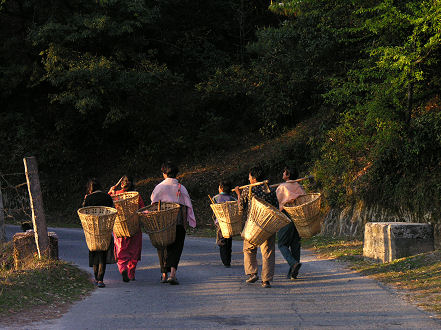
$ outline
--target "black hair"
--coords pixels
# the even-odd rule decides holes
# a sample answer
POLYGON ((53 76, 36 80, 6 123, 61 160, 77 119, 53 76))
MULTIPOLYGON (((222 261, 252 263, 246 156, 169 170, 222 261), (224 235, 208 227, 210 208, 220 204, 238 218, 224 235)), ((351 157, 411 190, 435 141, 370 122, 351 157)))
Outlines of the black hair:
POLYGON ((172 162, 170 161, 166 161, 168 162, 163 163, 161 167, 161 172, 171 178, 176 178, 177 175, 179 171, 177 166, 172 162))
POLYGON ((129 175, 124 175, 122 181, 127 181, 127 185, 128 186, 124 187, 125 191, 134 191, 135 189, 134 183, 133 181, 133 177, 129 175))
POLYGON ((289 174, 289 178, 290 180, 294 180, 299 177, 299 173, 296 167, 291 167, 287 165, 287 166, 284 167, 284 173, 285 171, 288 176, 289 174))
POLYGON ((219 183, 219 187, 223 190, 223 192, 227 193, 231 192, 232 186, 230 182, 228 181, 221 180, 219 183))
POLYGON ((253 167, 249 170, 249 174, 253 177, 259 182, 261 182, 264 178, 263 169, 259 166, 254 166, 256 167, 253 167))
POLYGON ((88 180, 86 187, 86 194, 89 194, 102 189, 102 187, 98 180, 96 178, 92 178, 88 180))

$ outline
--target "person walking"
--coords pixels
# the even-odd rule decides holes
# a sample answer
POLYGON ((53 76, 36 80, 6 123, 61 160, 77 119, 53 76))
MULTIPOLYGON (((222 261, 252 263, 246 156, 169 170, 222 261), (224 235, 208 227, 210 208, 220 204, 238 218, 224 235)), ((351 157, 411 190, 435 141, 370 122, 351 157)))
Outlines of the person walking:
MULTIPOLYGON (((215 224, 217 229, 216 232, 216 242, 220 249, 220 257, 223 264, 227 268, 231 267, 232 245, 232 237, 226 238, 222 236, 222 233, 218 223, 218 219, 215 217, 215 224)), ((236 199, 230 195, 231 187, 231 183, 224 181, 220 181, 218 188, 219 194, 213 197, 214 203, 224 203, 230 201, 236 201, 236 199)))
MULTIPOLYGON (((270 283, 273 279, 275 266, 275 238, 276 234, 273 234, 264 242, 260 246, 262 258, 262 287, 267 288, 271 287, 270 283)), ((251 187, 248 194, 240 191, 239 186, 235 187, 235 191, 238 197, 239 208, 242 208, 244 212, 248 213, 251 201, 253 196, 260 198, 277 208, 279 207, 274 188, 267 193, 262 185, 255 186, 251 187)), ((259 279, 258 275, 257 252, 257 248, 245 239, 243 240, 244 268, 245 274, 248 276, 247 283, 254 283, 259 279)), ((261 167, 254 167, 250 169, 248 177, 250 184, 254 184, 263 180, 263 173, 261 167)))
MULTIPOLYGON (((142 240, 142 233, 139 227, 138 233, 130 237, 114 237, 114 251, 117 261, 118 269, 124 282, 134 281, 136 268, 138 261, 141 260, 142 240)), ((135 190, 132 176, 124 175, 117 184, 111 187, 108 193, 112 196, 135 190), (119 184, 121 189, 117 190, 119 184)), ((145 206, 141 195, 138 196, 138 209, 142 208, 145 206)))
POLYGON ((164 180, 155 187, 151 195, 151 203, 164 202, 168 202, 177 203, 181 205, 178 215, 176 227, 176 241, 164 249, 157 249, 161 272, 161 283, 168 283, 172 285, 179 284, 176 274, 183 248, 186 234, 186 228, 187 223, 191 228, 196 228, 196 221, 190 197, 187 190, 176 178, 179 171, 177 166, 172 162, 168 161, 161 166, 161 170, 164 180))
MULTIPOLYGON (((281 253, 290 266, 288 271, 287 278, 294 280, 298 277, 299 270, 302 265, 300 262, 300 253, 301 245, 300 241, 301 239, 297 230, 293 222, 282 228, 277 232, 278 242, 278 247, 281 253)), ((305 194, 305 192, 301 185, 297 182, 289 182, 297 177, 296 171, 288 167, 285 167, 282 176, 282 178, 285 182, 278 186, 276 190, 276 193, 279 204, 279 209, 286 214, 286 211, 283 210, 283 207, 286 203, 294 201, 298 197, 305 194)))
MULTIPOLYGON (((95 283, 100 289, 106 287, 103 281, 106 269, 106 264, 115 263, 115 259, 113 251, 114 250, 113 235, 111 241, 107 250, 103 251, 89 251, 89 266, 93 268, 94 273, 95 283)), ((106 193, 102 191, 101 185, 96 178, 92 178, 87 182, 86 189, 86 194, 83 201, 82 205, 83 207, 92 206, 101 206, 114 207, 113 201, 111 197, 106 193)))

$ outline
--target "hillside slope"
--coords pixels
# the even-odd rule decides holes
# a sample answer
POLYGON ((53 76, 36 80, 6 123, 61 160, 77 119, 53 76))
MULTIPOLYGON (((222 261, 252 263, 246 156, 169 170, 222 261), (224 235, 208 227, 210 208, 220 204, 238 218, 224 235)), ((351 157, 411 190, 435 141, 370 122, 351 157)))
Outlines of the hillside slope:
MULTIPOLYGON (((232 146, 229 151, 216 153, 205 159, 196 159, 180 165, 180 172, 178 179, 187 187, 193 201, 198 227, 212 226, 212 213, 209 203, 208 194, 213 195, 217 194, 218 183, 221 178, 230 181, 234 186, 248 184, 248 170, 257 164, 263 167, 267 178, 272 183, 282 182, 281 173, 285 164, 289 164, 298 168, 301 176, 310 175, 309 170, 311 163, 311 153, 309 149, 310 140, 317 132, 318 122, 315 118, 303 122, 293 129, 275 138, 250 141, 246 141, 239 145, 232 146)), ((148 200, 155 185, 161 181, 161 177, 148 177, 135 182, 137 187, 143 197, 148 200)), ((312 182, 305 182, 305 184, 313 189, 312 182)))

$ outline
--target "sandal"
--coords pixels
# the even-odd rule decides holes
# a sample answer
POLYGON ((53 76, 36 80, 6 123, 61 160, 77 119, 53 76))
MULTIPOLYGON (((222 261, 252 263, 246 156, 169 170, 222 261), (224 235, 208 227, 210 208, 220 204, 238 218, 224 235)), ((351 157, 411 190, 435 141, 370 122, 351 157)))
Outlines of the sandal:
POLYGON ((168 283, 172 285, 178 285, 179 283, 176 277, 169 277, 167 280, 168 283))
POLYGON ((130 279, 129 279, 127 270, 123 270, 121 274, 124 282, 129 282, 130 279))

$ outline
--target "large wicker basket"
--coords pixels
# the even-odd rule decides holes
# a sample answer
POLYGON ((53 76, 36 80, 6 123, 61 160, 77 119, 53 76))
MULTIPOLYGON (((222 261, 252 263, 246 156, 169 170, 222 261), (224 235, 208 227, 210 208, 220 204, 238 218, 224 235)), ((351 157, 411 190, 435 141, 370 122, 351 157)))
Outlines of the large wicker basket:
POLYGON ((301 219, 311 218, 315 216, 320 213, 320 209, 321 193, 311 193, 309 194, 301 195, 296 199, 293 202, 285 204, 284 207, 285 211, 289 214, 290 218, 294 220, 297 219, 301 219))
POLYGON ((323 217, 320 213, 312 217, 301 220, 301 219, 294 220, 295 225, 300 237, 305 238, 309 238, 321 232, 321 221, 323 217))
POLYGON ((80 208, 77 212, 81 222, 84 232, 87 245, 90 251, 104 251, 108 249, 112 236, 113 228, 117 213, 115 208, 100 206, 90 206, 88 207, 80 208))
POLYGON ((139 193, 134 191, 130 192, 126 192, 112 196, 115 207, 118 211, 113 230, 115 237, 131 237, 138 233, 140 229, 138 216, 137 211, 139 208, 138 200, 139 202, 139 193))
POLYGON ((302 195, 292 202, 284 205, 284 209, 287 213, 294 223, 298 231, 300 236, 304 238, 308 238, 313 236, 321 231, 321 222, 320 205, 321 197, 320 193, 312 193, 310 194, 302 195))
POLYGON ((139 219, 145 232, 149 234, 150 240, 153 246, 159 249, 165 248, 166 247, 174 242, 176 238, 176 227, 178 214, 180 209, 180 205, 176 203, 163 202, 159 202, 138 210, 139 219))
POLYGON ((278 230, 292 222, 287 216, 270 204, 254 196, 251 201, 251 205, 248 214, 246 223, 242 232, 242 237, 255 246, 259 246, 278 230))
POLYGON ((216 218, 217 218, 222 234, 223 238, 229 238, 240 234, 244 225, 243 220, 243 215, 241 211, 240 213, 237 201, 228 201, 223 203, 212 204, 210 205, 216 218))

